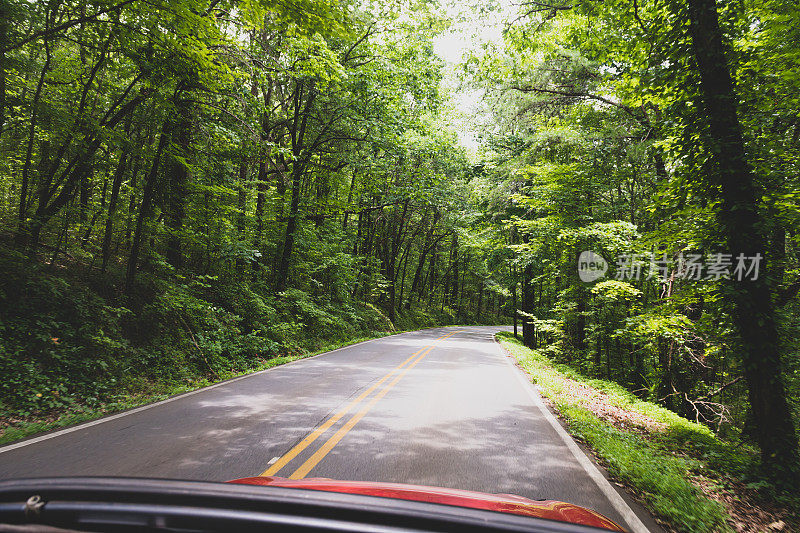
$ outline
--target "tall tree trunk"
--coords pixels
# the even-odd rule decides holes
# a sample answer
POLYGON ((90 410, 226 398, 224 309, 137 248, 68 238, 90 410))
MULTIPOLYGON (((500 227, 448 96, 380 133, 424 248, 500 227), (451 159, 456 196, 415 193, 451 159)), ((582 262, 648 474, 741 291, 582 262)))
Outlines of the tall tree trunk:
POLYGON ((449 302, 451 306, 457 303, 459 283, 459 265, 458 242, 457 234, 455 232, 452 237, 451 246, 451 260, 449 269, 450 273, 449 281, 451 286, 450 289, 450 295, 449 302))
POLYGON ((302 167, 300 162, 294 162, 295 166, 292 177, 292 197, 289 216, 287 222, 283 244, 277 271, 276 288, 276 292, 281 292, 285 290, 287 286, 290 262, 294 244, 297 225, 297 219, 299 210, 300 194, 300 190, 302 182, 302 167))
MULTIPOLYGON (((533 275, 533 266, 528 264, 525 268, 522 283, 522 311, 526 313, 532 313, 534 309, 534 305, 535 299, 532 281, 533 275)), ((523 344, 531 348, 536 348, 535 337, 535 325, 529 317, 524 316, 522 322, 523 344)))
POLYGON ((428 270, 426 278, 428 289, 428 300, 429 304, 432 304, 434 300, 435 294, 434 290, 436 281, 436 274, 439 243, 435 243, 431 253, 428 270))
POLYGON ((116 210, 123 177, 126 169, 127 159, 127 153, 123 152, 120 157, 113 179, 111 195, 109 200, 109 204, 102 247, 102 256, 101 271, 105 273, 110 257, 111 240, 113 233, 113 221, 116 210))
POLYGON ((84 175, 80 181, 79 190, 78 220, 81 225, 85 224, 88 218, 89 203, 92 195, 92 187, 91 180, 89 175, 84 175))
POLYGON ((407 277, 407 269, 414 241, 413 237, 408 239, 408 244, 401 258, 400 264, 402 265, 399 276, 400 283, 399 302, 398 309, 402 304, 403 302, 407 277))
MULTIPOLYGON (((104 141, 99 133, 86 136, 73 156, 68 160, 60 175, 55 175, 60 165, 61 155, 52 158, 57 162, 51 165, 51 170, 42 177, 40 185, 37 190, 38 196, 37 208, 30 224, 27 241, 29 255, 35 255, 41 231, 48 221, 69 203, 82 179, 89 173, 93 162, 93 157, 104 141)), ((117 109, 116 113, 109 117, 111 109, 102 123, 103 128, 109 131, 115 128, 121 120, 131 113, 146 96, 143 92, 117 109)), ((138 78, 128 85, 128 91, 138 82, 138 78)))
MULTIPOLYGON (((758 199, 753 172, 746 158, 742 130, 737 114, 738 103, 726 58, 715 0, 689 0, 690 31, 693 50, 700 76, 700 85, 708 126, 707 137, 712 158, 716 164, 716 177, 722 201, 718 219, 731 253, 754 257, 765 252, 764 222, 758 210, 758 199)), ((725 295, 732 305, 733 319, 742 343, 743 370, 748 387, 748 397, 753 410, 756 436, 765 470, 775 477, 791 480, 798 470, 798 442, 787 402, 782 378, 778 337, 770 283, 766 265, 758 279, 732 280, 725 288, 725 295)))
MULTIPOLYGON (((5 73, 6 65, 6 55, 4 50, 0 50, 0 138, 2 137, 5 121, 6 97, 6 77, 5 73)), ((8 30, 10 19, 10 2, 7 0, 0 0, 0 43, 4 43, 8 42, 8 30)))
POLYGON ((397 298, 397 280, 398 268, 397 259, 404 236, 405 224, 410 200, 406 199, 403 204, 403 208, 398 221, 395 213, 393 217, 392 232, 391 246, 388 250, 388 256, 386 266, 386 276, 389 283, 389 319, 394 323, 396 318, 397 298))
POLYGON ((180 233, 183 227, 185 215, 185 205, 187 193, 187 184, 189 177, 189 171, 185 161, 188 155, 191 140, 192 110, 190 100, 178 95, 176 103, 176 123, 172 131, 172 144, 180 153, 168 155, 165 171, 168 187, 168 193, 165 217, 166 224, 169 229, 169 235, 167 241, 166 259, 175 268, 181 268, 183 258, 180 233))
POLYGON ((31 116, 30 120, 25 162, 23 166, 21 187, 19 197, 18 219, 19 223, 17 235, 18 243, 22 245, 27 245, 30 238, 27 220, 27 199, 30 180, 29 176, 32 157, 33 147, 35 139, 35 130, 38 113, 39 103, 46 75, 50 68, 50 64, 52 57, 49 45, 47 38, 44 43, 46 57, 38 82, 31 108, 31 116))
POLYGON ((142 241, 144 238, 144 221, 149 215, 157 176, 163 150, 166 144, 168 134, 167 129, 167 124, 165 123, 162 128, 156 152, 149 172, 145 179, 145 184, 141 204, 137 218, 126 271, 126 283, 125 281, 126 292, 129 293, 133 287, 142 241))
MULTIPOLYGON (((247 200, 247 190, 246 186, 248 173, 248 161, 245 147, 239 167, 238 172, 237 197, 237 205, 238 213, 236 219, 237 237, 240 243, 246 243, 246 222, 247 200)), ((242 258, 236 258, 237 271, 240 271, 244 266, 244 262, 242 258)))
POLYGON ((511 287, 512 296, 513 314, 513 333, 516 339, 518 337, 518 315, 517 310, 518 306, 517 297, 517 285, 516 276, 514 271, 512 268, 512 275, 513 283, 511 287))
POLYGON ((459 288, 457 308, 457 312, 458 316, 462 316, 466 314, 463 303, 464 296, 466 289, 469 260, 469 252, 464 253, 460 259, 461 273, 459 277, 459 288))
POLYGON ((248 171, 248 165, 246 156, 243 156, 239 166, 238 173, 237 200, 237 207, 238 211, 236 225, 238 237, 240 241, 244 241, 246 236, 245 234, 246 222, 247 194, 247 190, 246 186, 248 171))
MULTIPOLYGON (((133 221, 136 210, 137 189, 139 172, 142 165, 142 159, 141 155, 137 155, 135 164, 132 170, 129 186, 130 191, 126 216, 126 224, 125 247, 130 248, 132 241, 133 221)), ((146 144, 149 145, 153 143, 149 142, 146 144)))
POLYGON ((435 208, 432 222, 428 232, 427 232, 423 247, 420 252, 419 262, 414 275, 410 292, 407 308, 410 308, 411 298, 416 293, 421 298, 424 291, 423 273, 426 260, 429 253, 434 244, 432 241, 434 231, 442 214, 435 208))
POLYGON ((105 210, 105 206, 108 188, 110 168, 109 171, 105 176, 103 180, 103 186, 101 191, 100 204, 99 208, 92 213, 92 217, 85 229, 81 241, 81 246, 85 249, 90 239, 96 223, 98 216, 105 210))
POLYGON ((293 159, 292 166, 292 197, 283 244, 280 250, 276 282, 276 292, 281 292, 287 288, 289 269, 295 238, 299 209, 302 181, 310 154, 305 154, 304 140, 310 111, 316 96, 316 92, 312 86, 304 90, 304 84, 298 81, 293 96, 294 117, 290 129, 293 159), (307 95, 305 105, 300 109, 304 91, 307 95))
POLYGON ((350 185, 348 191, 348 197, 347 202, 343 216, 342 225, 342 230, 346 232, 352 202, 353 196, 354 187, 358 170, 358 166, 353 166, 353 170, 351 178, 350 185))
POLYGON ((575 310, 576 314, 576 318, 574 336, 574 344, 576 349, 581 353, 586 347, 586 304, 587 294, 580 285, 576 290, 576 301, 577 299, 575 310))
MULTIPOLYGON (((254 215, 256 223, 256 226, 253 237, 253 245, 255 249, 259 249, 261 245, 261 241, 263 232, 264 212, 264 208, 266 199, 267 185, 267 162, 261 161, 259 165, 258 179, 256 187, 256 202, 254 215)), ((256 271, 260 262, 256 259, 252 263, 253 270, 256 271)))
MULTIPOLYGON (((272 158, 263 153, 259 166, 256 188, 256 203, 254 216, 256 221, 256 229, 253 237, 254 249, 258 250, 261 246, 264 218, 264 208, 266 199, 268 168, 268 162, 272 162, 272 158)), ((261 136, 262 146, 268 146, 273 137, 270 131, 270 114, 274 86, 270 77, 267 76, 263 91, 264 109, 261 119, 261 136)), ((251 87, 251 94, 256 98, 258 91, 257 82, 254 77, 251 87)), ((259 257, 252 260, 252 268, 255 275, 261 262, 259 257)), ((278 181, 282 181, 282 175, 276 174, 278 181)), ((279 172, 276 164, 275 172, 279 172)))

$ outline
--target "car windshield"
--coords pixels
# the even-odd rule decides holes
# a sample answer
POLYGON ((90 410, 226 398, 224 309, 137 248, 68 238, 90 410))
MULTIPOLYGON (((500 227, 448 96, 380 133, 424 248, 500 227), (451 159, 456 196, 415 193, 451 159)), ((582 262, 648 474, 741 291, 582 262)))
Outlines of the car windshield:
MULTIPOLYGON (((229 517, 263 497, 298 514, 377 506, 367 529, 407 525, 395 517, 432 514, 418 529, 452 529, 459 516, 441 506, 465 509, 459 526, 523 527, 521 520, 633 532, 800 531, 800 233, 800 6, 796 2, 444 0, 0 0, 0 528, 35 522, 66 528, 88 525, 63 518, 114 500, 177 506, 148 524, 188 504, 179 494, 196 492, 204 516, 229 517)), ((205 526, 196 515, 176 529, 205 526)))

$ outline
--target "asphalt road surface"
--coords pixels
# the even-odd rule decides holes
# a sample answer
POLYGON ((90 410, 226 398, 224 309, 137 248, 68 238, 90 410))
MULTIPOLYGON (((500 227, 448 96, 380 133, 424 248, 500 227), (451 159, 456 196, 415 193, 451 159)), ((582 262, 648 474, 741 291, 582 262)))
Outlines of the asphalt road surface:
POLYGON ((435 328, 401 334, 359 344, 230 381, 149 406, 0 448, 0 478, 78 475, 131 476, 225 481, 242 477, 268 475, 399 482, 521 495, 529 498, 561 500, 592 508, 634 531, 659 531, 649 515, 614 487, 559 426, 535 390, 492 338, 499 327, 435 328))

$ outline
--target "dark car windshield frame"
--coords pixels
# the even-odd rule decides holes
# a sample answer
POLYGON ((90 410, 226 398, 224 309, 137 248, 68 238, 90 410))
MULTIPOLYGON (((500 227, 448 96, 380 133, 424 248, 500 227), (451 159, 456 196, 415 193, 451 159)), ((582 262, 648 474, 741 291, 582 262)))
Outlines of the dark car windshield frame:
POLYGON ((119 530, 192 531, 261 530, 268 526, 290 531, 486 531, 560 533, 586 533, 604 531, 590 527, 478 509, 378 497, 279 487, 259 487, 195 481, 182 481, 129 478, 55 478, 0 481, 0 524, 38 524, 89 531, 119 530))

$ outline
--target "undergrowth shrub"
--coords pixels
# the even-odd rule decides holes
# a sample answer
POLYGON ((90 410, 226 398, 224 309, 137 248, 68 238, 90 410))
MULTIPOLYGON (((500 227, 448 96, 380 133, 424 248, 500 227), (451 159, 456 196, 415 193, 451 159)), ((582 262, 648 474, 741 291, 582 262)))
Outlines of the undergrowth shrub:
POLYGON ((19 254, 0 254, 0 269, 4 274, 0 279, 0 376, 0 413, 10 411, 19 416, 59 408, 74 402, 77 396, 89 404, 104 399, 125 370, 125 359, 135 353, 120 332, 120 316, 127 314, 127 309, 112 306, 84 286, 46 272, 19 254))

